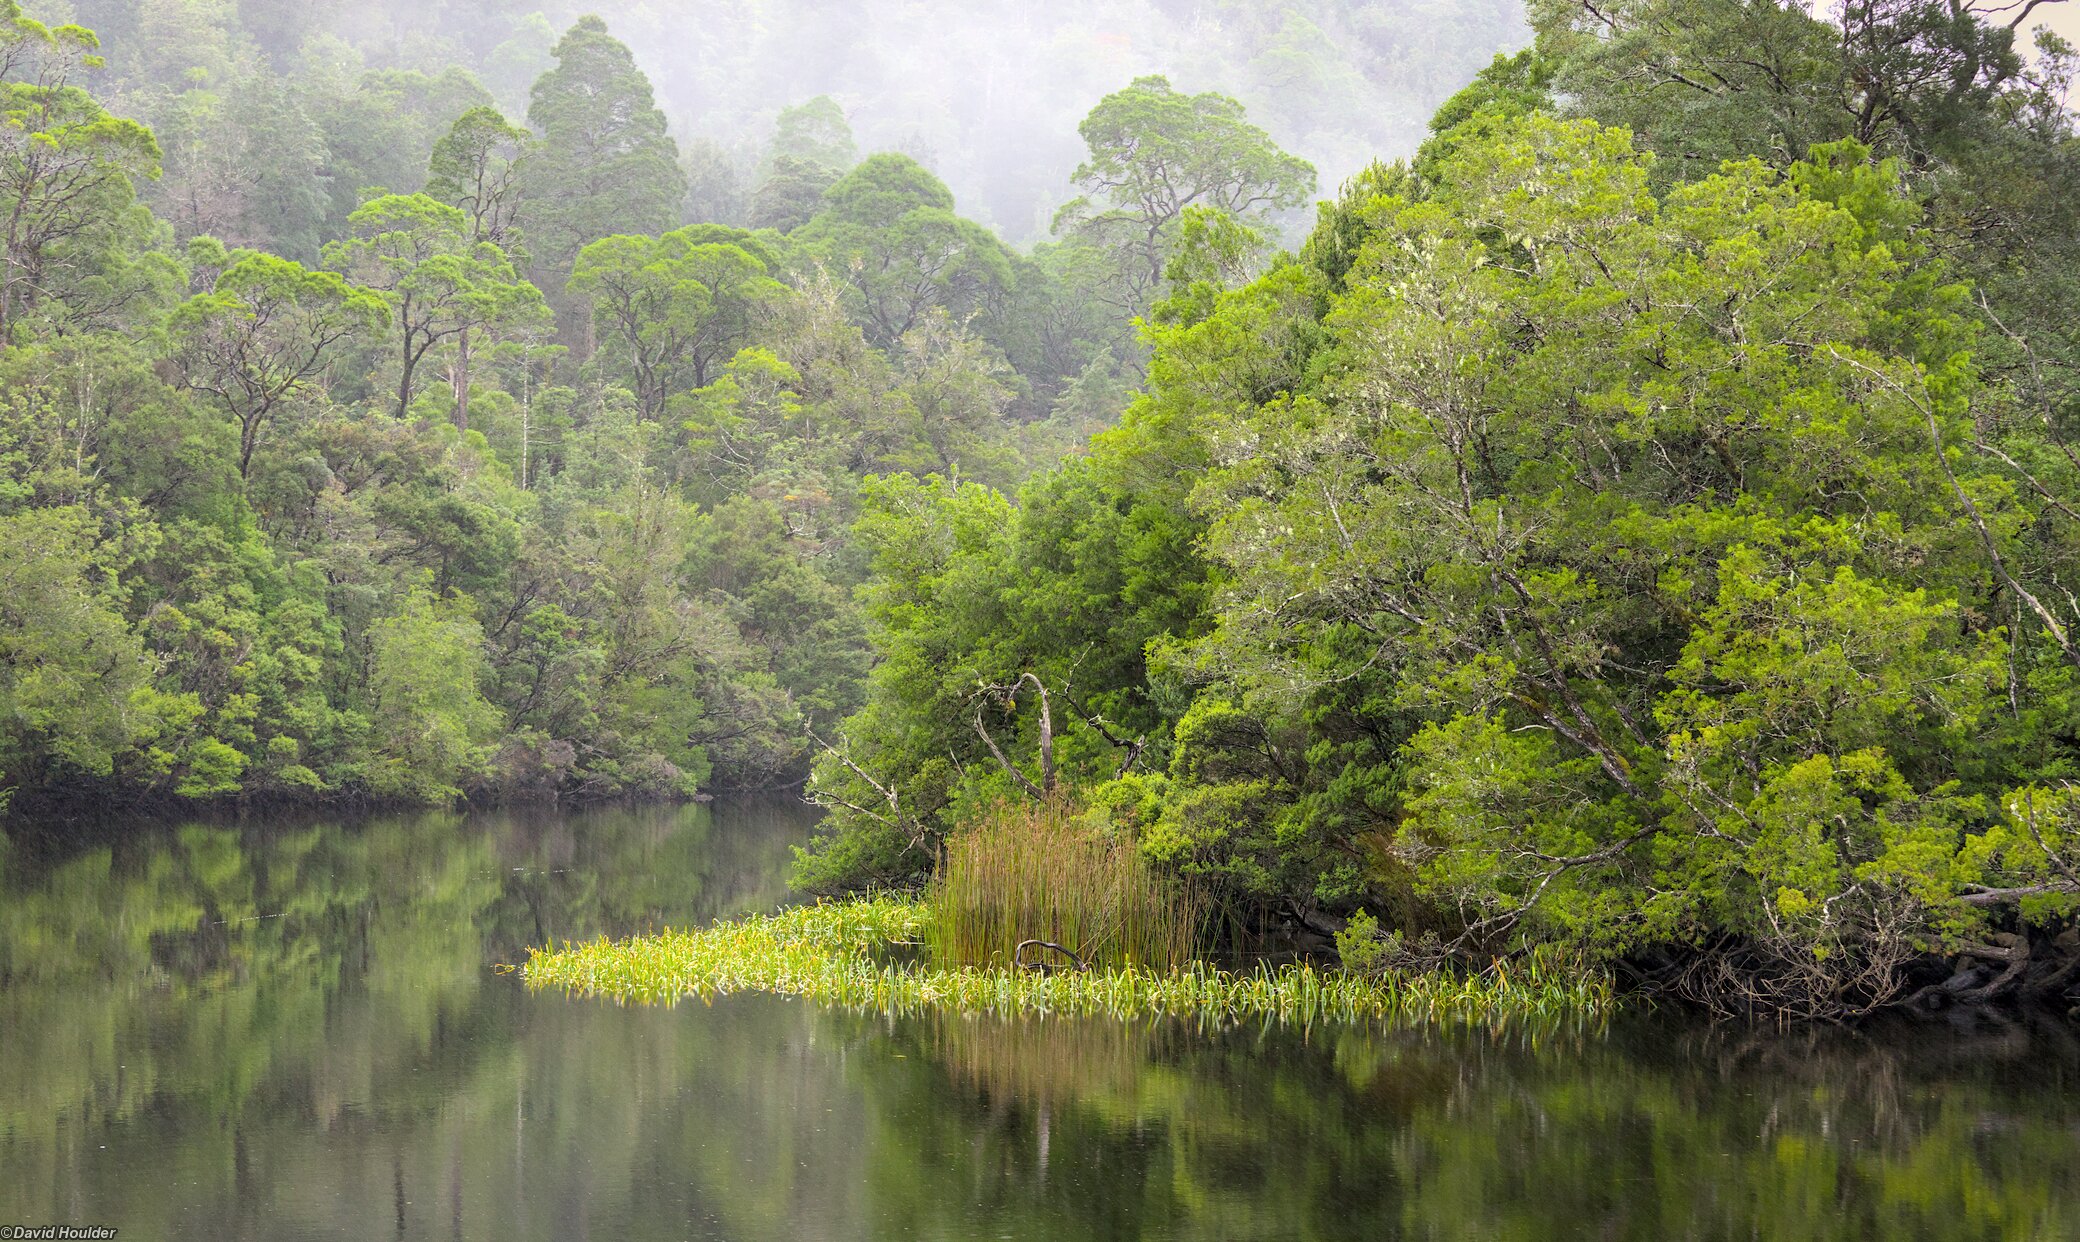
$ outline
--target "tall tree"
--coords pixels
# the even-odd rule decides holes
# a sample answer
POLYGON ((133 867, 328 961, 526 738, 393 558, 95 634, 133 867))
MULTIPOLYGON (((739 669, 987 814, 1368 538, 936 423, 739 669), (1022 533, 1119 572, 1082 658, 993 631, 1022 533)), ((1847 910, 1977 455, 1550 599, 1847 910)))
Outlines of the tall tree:
MULTIPOLYGON (((83 72, 102 67, 95 34, 75 24, 52 28, 23 15, 17 0, 0 0, 0 222, 0 349, 10 344, 18 318, 45 304, 60 307, 90 287, 132 237, 136 179, 158 176, 161 152, 149 131, 135 122, 112 116, 74 80, 83 72)), ((101 289, 95 300, 106 301, 109 291, 101 289)))
POLYGON ((168 324, 183 385, 210 398, 238 426, 240 476, 250 476, 252 458, 267 427, 292 400, 318 382, 338 351, 356 336, 379 329, 388 311, 379 294, 351 285, 336 273, 307 269, 290 259, 250 253, 226 269, 209 292, 196 295, 176 309, 168 324))
POLYGON ((600 17, 586 15, 571 28, 553 50, 557 62, 533 87, 527 122, 540 139, 523 181, 530 205, 532 250, 541 286, 560 290, 580 249, 596 239, 623 234, 659 235, 673 226, 687 190, 664 115, 654 105, 652 87, 625 45, 612 37, 600 17))
POLYGON ((1242 104, 1220 93, 1182 94, 1161 76, 1148 76, 1103 99, 1078 127, 1088 147, 1088 158, 1075 170, 1074 181, 1084 193, 1057 211, 1054 233, 1084 239, 1115 256, 1125 308, 1132 314, 1148 309, 1160 290, 1173 236, 1187 208, 1204 205, 1252 222, 1304 203, 1316 187, 1315 169, 1310 164, 1281 150, 1265 131, 1247 121, 1242 104))
MULTIPOLYGON (((327 263, 388 296, 398 337, 397 417, 409 415, 417 369, 431 349, 472 332, 543 317, 547 313, 539 291, 519 275, 503 250, 491 242, 471 240, 471 221, 461 210, 421 194, 384 196, 367 202, 349 219, 356 235, 327 247, 327 263)), ((467 428, 466 395, 454 414, 459 427, 467 428)))
POLYGON ((814 162, 842 175, 859 157, 853 132, 840 106, 827 95, 820 95, 803 103, 783 108, 778 115, 768 157, 789 156, 814 162))
POLYGON ((425 193, 464 212, 468 219, 471 241, 490 242, 517 257, 522 201, 520 184, 527 157, 528 130, 511 124, 494 107, 474 107, 460 116, 434 146, 430 159, 425 193))
POLYGON ((1985 827, 2020 754, 2001 748, 2005 644, 1995 569, 2022 523, 1989 466, 1945 452, 1968 433, 1979 392, 1959 291, 1923 278, 1896 167, 1844 142, 1782 172, 1745 160, 1657 199, 1627 132, 1537 115, 1469 137, 1439 167, 1429 194, 1379 196, 1348 291, 1325 320, 1340 360, 1308 395, 1214 414, 1205 430, 1217 460, 1198 502, 1213 518, 1207 545, 1234 575, 1203 659, 1232 678, 1229 704, 1205 700, 1211 737, 1178 725, 1180 776, 1236 806, 1295 778, 1230 759, 1253 716, 1264 734, 1343 680, 1381 679, 1373 693, 1400 706, 1399 815, 1382 825, 1420 881, 1468 919, 1467 941, 1531 927, 1609 952, 1646 940, 1695 944, 1716 933, 1737 938, 1755 995, 1798 1011, 1833 1012, 1891 1000, 1922 939, 1975 920, 1967 884, 1998 882, 1959 863, 1959 841, 1985 827))
POLYGON ((715 226, 695 225, 654 238, 618 235, 594 242, 580 252, 569 286, 572 293, 590 299, 598 314, 606 316, 627 348, 634 386, 644 417, 660 417, 667 399, 684 386, 704 387, 713 370, 747 344, 765 312, 784 296, 785 288, 771 277, 748 234, 715 226))
MULTIPOLYGON (((463 114, 433 147, 425 193, 466 213, 471 241, 496 246, 523 269, 527 258, 522 243, 520 178, 528 152, 529 132, 508 122, 494 107, 476 107, 463 114)), ((456 336, 455 362, 452 372, 456 426, 467 429, 474 344, 469 326, 456 336)))
POLYGON ((775 130, 756 171, 756 178, 749 201, 749 222, 755 227, 790 231, 820 211, 822 194, 857 161, 856 140, 841 108, 828 95, 820 95, 804 103, 783 108, 776 119, 775 130))
POLYGON ((1004 293, 1012 281, 1012 255, 989 230, 954 214, 952 194, 935 176, 905 155, 886 153, 870 156, 825 192, 823 210, 793 235, 807 252, 822 260, 829 271, 851 287, 856 310, 871 342, 890 350, 936 306, 958 321, 966 321, 989 300, 1004 293))

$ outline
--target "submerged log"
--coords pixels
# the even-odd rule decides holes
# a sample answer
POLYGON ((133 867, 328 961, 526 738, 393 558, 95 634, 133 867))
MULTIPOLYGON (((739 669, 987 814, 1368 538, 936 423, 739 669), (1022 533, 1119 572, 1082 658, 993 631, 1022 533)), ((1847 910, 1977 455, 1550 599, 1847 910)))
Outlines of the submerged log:
POLYGON ((1038 960, 1031 962, 1025 960, 1028 948, 1053 951, 1069 958, 1077 972, 1087 972, 1090 967, 1079 954, 1063 945, 1053 942, 1036 939, 1028 939, 1019 942, 1014 951, 1014 964, 1016 968, 1048 973, 1061 968, 1053 964, 1038 960))

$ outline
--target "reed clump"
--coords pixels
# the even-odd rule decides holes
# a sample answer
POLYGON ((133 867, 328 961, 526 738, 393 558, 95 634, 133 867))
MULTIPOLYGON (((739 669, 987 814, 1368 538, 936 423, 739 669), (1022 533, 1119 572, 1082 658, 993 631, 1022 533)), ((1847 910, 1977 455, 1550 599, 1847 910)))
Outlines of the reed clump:
POLYGON ((1478 974, 1396 973, 1362 976, 1300 964, 1231 972, 1200 962, 1163 970, 1135 966, 1045 973, 1002 966, 947 966, 891 959, 890 945, 915 944, 929 930, 933 909, 921 902, 879 898, 811 906, 684 931, 533 950, 523 970, 529 986, 645 1004, 758 990, 866 1012, 904 1015, 931 1012, 1016 1017, 1060 1015, 1145 1020, 1177 1018, 1216 1028, 1251 1019, 1307 1025, 1332 1022, 1407 1025, 1444 1023, 1488 1025, 1604 1018, 1616 1002, 1609 975, 1547 958, 1478 974))
MULTIPOLYGON (((1206 917, 1206 903, 1194 888, 1157 873, 1133 843, 1085 827, 1069 804, 1056 800, 999 805, 949 841, 927 896, 931 914, 925 937, 934 961, 943 966, 1011 965, 1020 942, 1038 940, 1065 946, 1088 966, 1117 968, 1131 966, 1163 971, 1181 969, 1194 959, 1206 917)), ((1066 965, 1057 955, 1048 963, 1066 965)))

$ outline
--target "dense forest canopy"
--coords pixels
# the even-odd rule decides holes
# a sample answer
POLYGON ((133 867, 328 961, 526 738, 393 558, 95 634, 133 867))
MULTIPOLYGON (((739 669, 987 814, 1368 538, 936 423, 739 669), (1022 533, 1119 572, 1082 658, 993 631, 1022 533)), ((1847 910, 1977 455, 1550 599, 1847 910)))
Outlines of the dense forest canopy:
POLYGON ((1044 245, 1019 248, 964 214, 947 183, 910 153, 864 150, 836 99, 807 94, 759 122, 770 131, 733 209, 705 211, 690 146, 628 42, 590 13, 535 46, 541 14, 436 10, 429 39, 399 43, 376 12, 187 2, 87 5, 60 15, 0 2, 0 574, 0 795, 20 809, 82 797, 132 799, 674 795, 800 782, 812 742, 860 705, 873 652, 857 592, 867 564, 852 531, 864 479, 915 474, 1013 487, 1116 417, 1147 356, 1133 323, 1160 293, 1172 252, 1200 251, 1252 271, 1318 182, 1230 97, 1146 74, 1085 98, 1089 147, 1050 190, 1064 222, 1044 245))
POLYGON ((1722 1002, 1831 1015, 1901 999, 1926 953, 1963 953, 1950 993, 1986 996, 2071 976, 2073 689, 2080 665, 2072 581, 2075 226, 2080 157, 2065 101, 2072 47, 2016 29, 2038 7, 1871 0, 1820 13, 1770 0, 1539 1, 1532 48, 1497 61, 1440 111, 1418 156, 1350 179, 1302 245, 1245 282, 1185 278, 1213 242, 1186 247, 1150 320, 1147 382, 1118 427, 1010 496, 953 477, 876 480, 857 530, 872 563, 865 598, 881 654, 866 704, 819 764, 811 792, 837 810, 797 876, 812 887, 905 882, 926 873, 945 835, 1003 798, 1062 796, 1239 907, 1325 928, 1356 908, 1345 956, 1403 963, 1559 941, 1722 1002))
POLYGON ((95 800, 671 795, 802 782, 830 813, 795 878, 818 891, 921 882, 950 834, 1004 800, 1062 801, 1249 924, 1342 925, 1353 960, 1434 961, 1561 942, 1714 996, 1829 1015, 1899 999, 1929 953, 1962 955, 1952 992, 1984 995, 2073 973, 2076 630, 2072 522, 2080 522, 2080 155, 2067 102, 2075 49, 2034 22, 2059 6, 1949 0, 1532 0, 1521 51, 1511 10, 1392 3, 1072 5, 1027 12, 735 7, 687 39, 677 9, 541 15, 485 3, 419 7, 0 1, 0 784, 16 808, 95 800), (1404 109, 1438 104, 1417 145, 1404 109))

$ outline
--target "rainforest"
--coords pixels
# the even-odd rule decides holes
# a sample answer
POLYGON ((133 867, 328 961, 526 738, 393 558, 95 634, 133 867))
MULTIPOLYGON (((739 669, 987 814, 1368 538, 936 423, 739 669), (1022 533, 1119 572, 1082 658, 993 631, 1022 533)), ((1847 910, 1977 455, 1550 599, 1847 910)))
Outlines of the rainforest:
MULTIPOLYGON (((411 908, 476 875, 441 967, 508 1014, 586 1013, 584 1043, 666 1036, 608 1000, 770 1025, 798 1006, 826 1039, 911 1048, 984 1096, 1038 1110, 1041 1173, 1057 1105, 1093 1127, 1207 1124, 1149 1084, 1253 1029, 1315 1075, 1314 1031, 1372 1032, 1333 1092, 1365 1094, 1391 1060, 1509 1034, 1508 1074, 1595 1064, 1652 1012, 1694 1050, 1760 1031, 2027 1031, 2065 1083, 2080 999, 2080 140, 2073 103, 2080 11, 2058 0, 1072 0, 1047 6, 798 0, 572 8, 523 0, 0 0, 0 934, 0 1033, 71 1065, 41 1018, 68 986, 237 988, 323 960, 316 1014, 374 935, 304 853, 411 908)), ((76 1180, 86 1157, 0 1072, 0 1164, 76 1180)), ((2058 1236, 2080 1201, 2009 1185, 2043 1209, 1963 1236, 2058 1236)), ((1221 1236, 1211 1216, 1163 1211, 1075 1236, 1221 1236)), ((1639 1218, 1639 1236, 1750 1235, 1752 1220, 1639 1218)), ((92 1055, 65 1080, 122 1115, 155 1097, 110 1095, 92 1055)), ((196 1105, 195 1124, 240 1117, 253 1074, 196 1105)), ((1283 1207, 1250 1236, 1333 1236, 1334 1200, 1307 1230, 1283 1207)), ((901 1235, 855 1215, 834 1207, 808 1233, 901 1235)), ((120 1045, 128 1001, 81 1017, 120 1045)), ((1861 1237, 1892 1209, 1843 1191, 1861 1237)), ((782 1230, 738 1204, 729 1237, 782 1230)), ((396 1232, 415 1219, 398 1157, 396 1232)), ((1453 1233, 1400 1214, 1393 1237, 1453 1233)))

